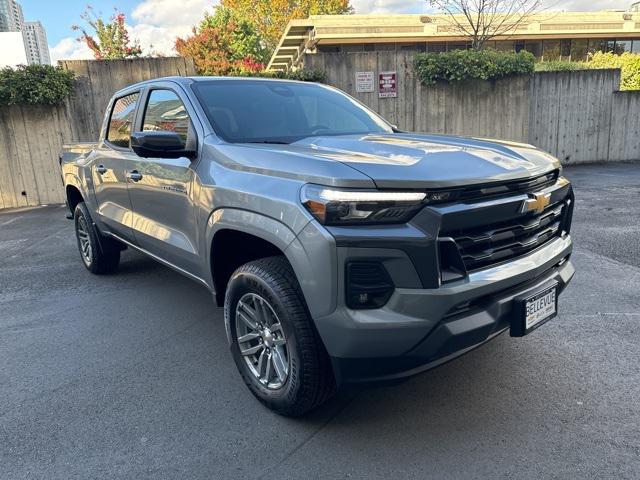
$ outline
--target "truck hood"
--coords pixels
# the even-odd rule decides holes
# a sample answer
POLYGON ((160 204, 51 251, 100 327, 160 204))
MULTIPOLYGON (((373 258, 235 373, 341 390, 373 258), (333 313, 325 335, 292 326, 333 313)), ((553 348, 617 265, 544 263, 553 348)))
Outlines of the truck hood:
POLYGON ((220 159, 229 167, 272 175, 292 177, 308 182, 336 186, 421 189, 428 188, 448 188, 524 179, 547 173, 560 167, 559 160, 529 145, 500 141, 452 136, 397 133, 377 135, 313 136, 288 144, 218 144, 215 149, 222 155, 220 159))
POLYGON ((379 188, 442 188, 522 179, 543 174, 560 167, 560 162, 552 156, 529 145, 500 141, 440 135, 398 134, 383 135, 311 137, 291 144, 293 148, 304 150, 310 155, 330 158, 349 166, 370 177, 379 188))

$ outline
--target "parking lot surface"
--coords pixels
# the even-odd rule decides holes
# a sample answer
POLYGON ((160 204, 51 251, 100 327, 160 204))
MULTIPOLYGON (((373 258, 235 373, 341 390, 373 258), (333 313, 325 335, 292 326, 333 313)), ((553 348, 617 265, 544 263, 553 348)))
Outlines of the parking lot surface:
POLYGON ((506 334, 463 357, 400 384, 345 392, 309 417, 292 421, 264 409, 245 388, 228 351, 221 311, 204 288, 134 251, 126 251, 117 275, 97 277, 84 270, 76 247, 73 226, 60 206, 0 213, 0 479, 44 478, 208 478, 324 478, 640 478, 640 168, 640 163, 569 167, 564 172, 574 183, 577 199, 573 230, 576 277, 560 299, 560 316, 527 337, 515 340, 506 334))

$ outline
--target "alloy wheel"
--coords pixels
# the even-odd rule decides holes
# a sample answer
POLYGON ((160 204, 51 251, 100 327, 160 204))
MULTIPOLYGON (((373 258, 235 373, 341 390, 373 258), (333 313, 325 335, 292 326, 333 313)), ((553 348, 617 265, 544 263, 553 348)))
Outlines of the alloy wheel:
POLYGON ((235 313, 235 321, 237 340, 240 352, 254 378, 268 389, 278 389, 284 385, 289 375, 289 357, 287 347, 287 341, 280 320, 269 302, 259 295, 252 293, 245 293, 238 302, 235 313))
POLYGON ((85 217, 81 215, 78 217, 76 230, 80 248, 80 252, 84 262, 88 265, 90 265, 92 260, 92 249, 91 240, 89 235, 89 231, 85 217))

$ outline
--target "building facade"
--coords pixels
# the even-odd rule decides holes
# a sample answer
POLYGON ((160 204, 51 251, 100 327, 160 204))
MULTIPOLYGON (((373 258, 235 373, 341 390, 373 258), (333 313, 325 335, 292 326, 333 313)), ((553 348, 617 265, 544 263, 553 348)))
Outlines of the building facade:
POLYGON ((9 32, 22 31, 24 20, 22 8, 20 4, 13 0, 0 0, 0 32, 9 32))
MULTIPOLYGON (((402 15, 322 15, 290 21, 268 65, 271 70, 289 70, 303 66, 305 56, 320 53, 347 53, 351 52, 408 50, 419 52, 441 52, 470 47, 468 37, 462 34, 449 16, 439 14, 431 15, 406 14, 402 15)), ((640 12, 631 11, 625 12, 614 11, 591 12, 547 12, 534 15, 519 23, 511 30, 489 41, 487 47, 503 51, 529 51, 541 60, 586 60, 589 53, 597 51, 629 52, 640 53, 640 12)))
POLYGON ((25 40, 25 48, 28 61, 29 64, 51 64, 47 40, 46 33, 42 25, 38 20, 34 22, 25 22, 25 24, 23 32, 25 40))

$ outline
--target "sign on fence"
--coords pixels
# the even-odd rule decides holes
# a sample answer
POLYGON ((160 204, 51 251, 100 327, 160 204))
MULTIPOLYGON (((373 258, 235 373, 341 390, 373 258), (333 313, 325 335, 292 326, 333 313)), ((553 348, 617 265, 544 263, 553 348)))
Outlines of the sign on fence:
POLYGON ((355 76, 356 80, 356 92, 374 92, 374 71, 369 71, 367 72, 356 72, 355 76))
POLYGON ((397 97, 397 75, 396 71, 388 71, 384 72, 379 72, 379 98, 384 98, 397 97))

